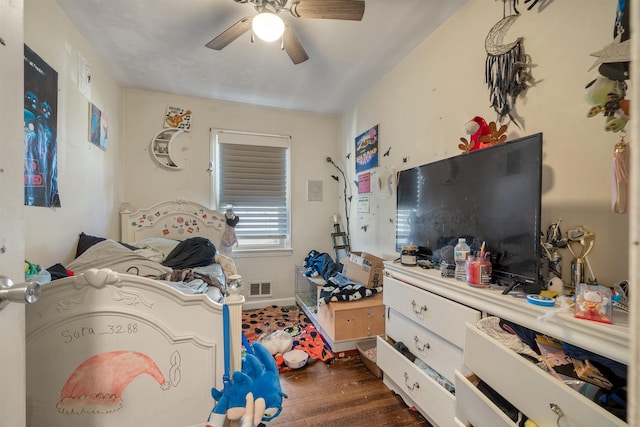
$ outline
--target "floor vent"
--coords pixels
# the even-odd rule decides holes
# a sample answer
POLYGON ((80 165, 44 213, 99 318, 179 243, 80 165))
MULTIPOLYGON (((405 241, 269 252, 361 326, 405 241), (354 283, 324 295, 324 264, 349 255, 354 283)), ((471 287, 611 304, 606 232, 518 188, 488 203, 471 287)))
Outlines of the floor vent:
POLYGON ((261 282, 257 283, 250 283, 250 297, 264 297, 271 296, 271 282, 261 282))

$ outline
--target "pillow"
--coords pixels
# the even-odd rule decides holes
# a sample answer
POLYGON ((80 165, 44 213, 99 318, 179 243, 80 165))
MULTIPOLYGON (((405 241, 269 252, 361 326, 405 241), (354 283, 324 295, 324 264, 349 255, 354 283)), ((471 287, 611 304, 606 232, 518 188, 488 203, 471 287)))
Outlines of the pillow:
POLYGON ((136 243, 139 248, 148 248, 158 250, 162 255, 163 261, 167 256, 181 241, 159 237, 148 237, 136 243))
POLYGON ((75 258, 77 258, 88 249, 92 246, 107 239, 103 237, 99 237, 88 235, 83 232, 81 232, 79 236, 75 258))
MULTIPOLYGON (((75 258, 77 258, 88 249, 94 245, 103 241, 107 238, 88 235, 83 232, 80 233, 75 258)), ((117 242, 129 249, 134 250, 139 248, 125 243, 117 242)))

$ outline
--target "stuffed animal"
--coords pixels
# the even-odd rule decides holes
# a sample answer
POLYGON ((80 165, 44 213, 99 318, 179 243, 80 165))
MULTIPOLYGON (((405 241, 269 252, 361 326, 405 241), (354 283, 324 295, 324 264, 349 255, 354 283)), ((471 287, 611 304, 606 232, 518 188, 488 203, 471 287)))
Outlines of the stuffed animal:
POLYGON ((471 135, 469 142, 466 138, 459 138, 463 142, 457 146, 465 153, 466 153, 502 143, 506 141, 507 137, 505 134, 507 129, 507 125, 502 125, 498 130, 495 122, 490 122, 488 125, 482 117, 476 116, 464 126, 467 134, 471 135))
POLYGON ((474 118, 465 124, 465 131, 470 137, 469 141, 465 138, 459 138, 462 142, 458 147, 464 152, 468 152, 475 151, 490 145, 490 144, 481 142, 479 138, 490 134, 490 130, 489 126, 483 118, 479 116, 475 116, 474 118))
POLYGON ((224 232, 221 240, 221 244, 226 247, 229 248, 238 243, 236 232, 235 229, 241 218, 234 213, 232 208, 227 208, 225 214, 225 218, 226 224, 224 232))
POLYGON ((622 81, 611 80, 604 76, 600 76, 587 84, 585 88, 585 98, 588 103, 593 106, 587 114, 587 117, 593 117, 602 112, 605 117, 605 131, 615 132, 619 132, 623 130, 630 118, 630 105, 629 101, 625 99, 626 93, 626 83, 622 81))
POLYGON ((268 350, 271 355, 284 354, 292 349, 293 340, 292 336, 288 333, 282 330, 278 330, 274 332, 268 331, 260 336, 257 341, 268 350))
POLYGON ((252 344, 254 355, 248 354, 243 365, 243 369, 254 381, 254 386, 253 393, 256 400, 263 399, 265 404, 262 419, 264 421, 269 421, 281 414, 283 398, 287 397, 286 393, 282 390, 280 383, 278 367, 273 357, 264 346, 257 342, 252 344))
POLYGON ((212 388, 211 393, 216 403, 206 427, 220 427, 224 425, 225 419, 243 427, 255 426, 261 421, 268 421, 279 415, 282 410, 282 404, 283 398, 287 397, 280 385, 278 368, 274 359, 265 347, 256 342, 251 345, 253 353, 247 354, 242 362, 242 369, 233 373, 229 382, 225 384, 223 390, 212 388))

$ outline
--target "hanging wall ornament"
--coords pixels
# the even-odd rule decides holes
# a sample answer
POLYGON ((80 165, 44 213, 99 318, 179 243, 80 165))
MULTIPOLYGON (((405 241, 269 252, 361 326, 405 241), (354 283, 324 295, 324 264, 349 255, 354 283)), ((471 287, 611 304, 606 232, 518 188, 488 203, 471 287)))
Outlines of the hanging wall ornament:
POLYGON ((618 0, 618 4, 613 34, 614 38, 613 42, 590 55, 598 58, 589 70, 593 69, 595 66, 599 66, 598 70, 601 75, 613 80, 621 81, 630 79, 629 66, 631 58, 631 47, 629 17, 629 0, 618 0))
POLYGON ((630 164, 630 160, 629 143, 624 132, 620 132, 620 141, 615 145, 612 166, 612 212, 621 214, 627 212, 629 192, 630 164))
POLYGON ((485 49, 487 53, 485 68, 485 81, 489 89, 491 105, 498 115, 498 119, 500 123, 507 117, 519 127, 513 116, 513 112, 517 96, 528 88, 528 82, 531 78, 529 70, 529 61, 524 51, 523 38, 521 37, 512 42, 505 44, 503 42, 505 34, 520 15, 515 14, 503 17, 490 31, 485 40, 485 49))

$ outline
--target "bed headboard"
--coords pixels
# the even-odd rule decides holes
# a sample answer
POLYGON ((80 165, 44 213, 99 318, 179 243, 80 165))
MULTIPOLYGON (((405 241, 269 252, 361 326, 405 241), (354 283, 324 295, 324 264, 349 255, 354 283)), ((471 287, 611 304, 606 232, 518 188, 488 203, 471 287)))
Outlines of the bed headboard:
POLYGON ((123 203, 120 208, 121 224, 121 242, 132 244, 145 238, 152 237, 164 237, 169 239, 182 240, 192 237, 207 237, 217 248, 221 248, 221 241, 226 225, 226 220, 224 214, 207 208, 200 204, 181 199, 174 201, 166 201, 145 209, 139 209, 133 212, 129 203, 123 203))

